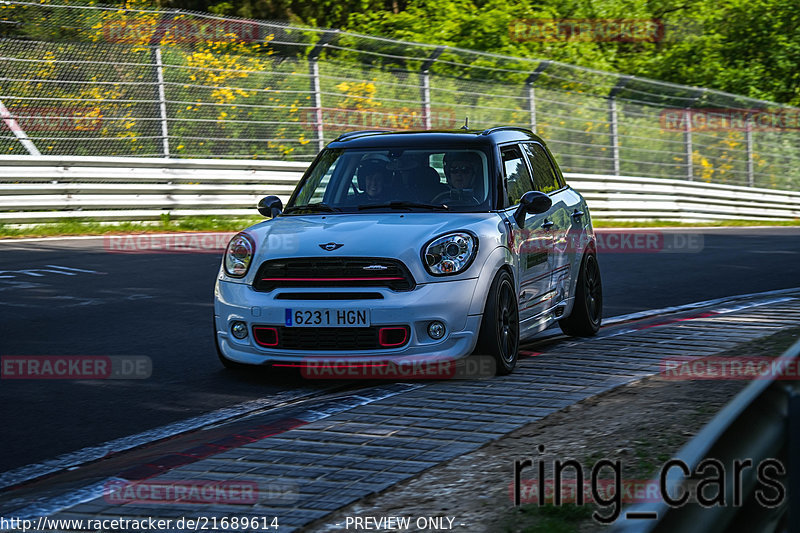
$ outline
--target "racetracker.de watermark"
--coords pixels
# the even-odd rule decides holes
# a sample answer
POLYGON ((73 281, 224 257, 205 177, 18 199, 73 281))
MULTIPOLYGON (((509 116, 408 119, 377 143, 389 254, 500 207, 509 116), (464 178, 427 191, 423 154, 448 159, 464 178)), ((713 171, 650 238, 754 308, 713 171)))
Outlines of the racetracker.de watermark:
POLYGON ((296 484, 279 480, 264 482, 243 480, 227 481, 195 480, 159 480, 127 481, 116 480, 107 482, 104 486, 103 495, 104 500, 113 504, 145 503, 150 504, 166 504, 183 503, 217 505, 249 505, 258 504, 285 505, 293 503, 298 499, 299 490, 296 484))
POLYGON ((218 253, 224 252, 230 240, 237 233, 231 232, 218 232, 214 233, 192 233, 158 234, 114 235, 104 235, 104 250, 110 253, 218 253))
POLYGON ((173 20, 110 20, 102 23, 102 34, 107 42, 126 44, 168 43, 172 44, 213 42, 230 41, 255 43, 268 41, 270 34, 264 25, 249 21, 239 20, 205 19, 200 20, 184 18, 173 20))
POLYGON ((492 357, 476 355, 461 359, 427 360, 423 358, 408 358, 400 360, 380 362, 354 362, 350 360, 337 360, 333 359, 321 360, 307 359, 298 363, 280 363, 273 365, 279 367, 298 368, 304 378, 326 380, 349 379, 365 379, 369 380, 388 379, 419 379, 423 380, 474 379, 492 378, 496 373, 496 363, 492 357))
POLYGON ((666 27, 660 19, 616 19, 588 18, 586 19, 515 19, 509 25, 509 33, 512 40, 519 42, 657 42, 664 40, 666 27))
POLYGON ((325 132, 346 132, 363 129, 383 129, 396 130, 427 129, 427 122, 430 122, 430 129, 455 129, 458 125, 459 119, 456 110, 452 108, 433 106, 427 118, 419 110, 404 108, 389 108, 381 107, 370 109, 336 108, 313 108, 305 110, 303 122, 308 133, 314 133, 317 124, 322 124, 325 132))
POLYGON ((660 363, 660 375, 665 379, 681 381, 702 380, 796 380, 800 379, 800 361, 796 359, 779 359, 768 357, 704 357, 676 356, 663 359, 660 363))
POLYGON ((8 356, 0 356, 0 379, 14 380, 35 379, 56 379, 79 380, 108 379, 148 379, 152 373, 152 360, 146 356, 8 356))
POLYGON ((662 131, 698 132, 705 131, 788 131, 800 129, 800 111, 796 109, 744 109, 704 108, 690 109, 669 108, 661 110, 659 118, 662 131))
MULTIPOLYGON (((595 231, 596 252, 605 254, 612 253, 698 253, 704 249, 704 238, 703 233, 675 232, 652 230, 630 230, 600 229, 595 231)), ((554 243, 554 231, 540 228, 534 228, 512 233, 509 245, 516 253, 532 254, 539 253, 549 253, 554 250, 561 253, 582 253, 587 243, 586 236, 582 232, 571 229, 567 232, 565 239, 558 238, 554 243)))
MULTIPOLYGON (((631 503, 662 502, 659 480, 635 479, 624 479, 618 484, 614 479, 598 479, 594 484, 588 480, 579 481, 570 478, 559 480, 549 478, 542 481, 535 479, 527 479, 521 480, 520 491, 520 504, 535 504, 540 502, 551 503, 555 502, 556 490, 560 493, 559 501, 563 504, 576 502, 604 504, 614 498, 619 490, 621 503, 631 503)), ((509 487, 511 501, 515 500, 514 492, 515 488, 512 483, 509 487)))
MULTIPOLYGON (((104 248, 106 252, 111 253, 136 254, 173 253, 221 253, 225 251, 229 242, 237 233, 231 232, 205 233, 146 234, 124 235, 104 235, 104 248)), ((299 240, 297 234, 287 234, 273 233, 258 244, 259 248, 263 247, 274 252, 287 254, 296 252, 299 248, 299 240)))
POLYGON ((96 110, 90 108, 68 107, 37 107, 17 109, 12 113, 0 117, 4 120, 7 127, 14 133, 51 132, 94 131, 100 129, 102 117, 96 115, 96 110))
POLYGON ((646 230, 595 230, 597 242, 597 252, 602 253, 696 253, 702 251, 704 246, 704 236, 700 233, 669 232, 646 230))

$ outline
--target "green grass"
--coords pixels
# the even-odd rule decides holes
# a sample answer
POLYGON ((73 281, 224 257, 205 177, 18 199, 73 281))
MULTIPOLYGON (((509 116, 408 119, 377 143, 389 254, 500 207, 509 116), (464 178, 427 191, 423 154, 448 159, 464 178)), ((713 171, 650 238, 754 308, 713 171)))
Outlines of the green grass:
POLYGON ((660 220, 638 221, 622 221, 598 219, 593 218, 592 223, 595 228, 627 228, 650 227, 735 227, 758 226, 800 226, 800 219, 781 221, 741 220, 722 220, 706 222, 683 222, 660 220))
POLYGON ((578 533, 580 524, 590 518, 595 509, 593 505, 578 506, 573 504, 564 504, 560 506, 549 504, 542 506, 528 504, 520 507, 512 512, 504 524, 504 531, 509 532, 538 533, 578 533))
POLYGON ((217 231, 238 231, 265 219, 259 216, 240 218, 204 216, 186 217, 174 219, 165 214, 159 221, 145 222, 125 222, 113 223, 75 219, 56 222, 22 226, 0 224, 0 238, 10 238, 83 235, 103 235, 108 234, 158 232, 217 231))
MULTIPOLYGON (((259 216, 239 218, 229 217, 197 216, 173 219, 168 215, 163 215, 159 221, 146 222, 140 221, 121 222, 113 223, 96 221, 88 219, 73 219, 56 222, 27 225, 0 224, 0 238, 87 235, 176 231, 238 231, 265 219, 259 216)), ((763 221, 747 220, 719 221, 703 223, 686 223, 657 220, 636 222, 632 221, 592 220, 595 228, 673 227, 725 227, 762 226, 800 226, 800 219, 789 221, 763 221)))

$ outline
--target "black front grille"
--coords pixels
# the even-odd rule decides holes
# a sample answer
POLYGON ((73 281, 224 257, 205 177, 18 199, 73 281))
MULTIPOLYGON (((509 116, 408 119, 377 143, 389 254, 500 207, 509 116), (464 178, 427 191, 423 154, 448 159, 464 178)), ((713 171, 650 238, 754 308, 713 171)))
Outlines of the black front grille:
POLYGON ((377 299, 384 299, 383 294, 376 292, 304 292, 288 293, 285 292, 276 294, 275 299, 280 300, 354 300, 377 299))
POLYGON ((294 350, 366 350, 378 348, 378 328, 373 327, 357 328, 302 328, 280 327, 279 332, 279 347, 294 350))
POLYGON ((396 291, 408 291, 415 287, 414 279, 403 263, 397 260, 382 258, 292 258, 266 261, 261 265, 256 275, 253 286, 256 290, 267 292, 277 288, 294 287, 386 287, 396 291))
POLYGON ((405 342, 398 344, 392 339, 388 340, 393 346, 381 346, 379 340, 379 329, 387 326, 376 326, 356 328, 324 327, 319 328, 293 327, 276 327, 278 331, 278 344, 274 348, 293 350, 320 350, 324 351, 345 350, 368 350, 394 348, 407 344, 410 332, 406 326, 398 326, 394 328, 405 328, 405 342))

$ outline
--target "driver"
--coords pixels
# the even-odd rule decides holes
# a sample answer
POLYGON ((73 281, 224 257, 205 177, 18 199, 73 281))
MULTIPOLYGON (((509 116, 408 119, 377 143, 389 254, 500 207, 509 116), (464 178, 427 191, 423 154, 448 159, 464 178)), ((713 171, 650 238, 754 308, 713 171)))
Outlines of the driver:
POLYGON ((386 176, 386 172, 385 165, 374 161, 368 161, 361 164, 358 170, 358 180, 359 186, 364 192, 359 197, 359 201, 381 201, 385 199, 386 195, 386 186, 385 182, 386 176))
POLYGON ((436 201, 451 202, 459 202, 480 203, 477 197, 475 189, 482 164, 480 156, 473 152, 452 152, 445 155, 443 161, 445 174, 450 187, 450 191, 437 196, 436 201))

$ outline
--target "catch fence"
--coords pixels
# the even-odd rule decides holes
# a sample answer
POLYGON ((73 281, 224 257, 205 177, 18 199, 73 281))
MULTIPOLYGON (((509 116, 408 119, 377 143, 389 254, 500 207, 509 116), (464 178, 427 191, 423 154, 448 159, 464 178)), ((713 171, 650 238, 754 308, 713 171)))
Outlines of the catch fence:
POLYGON ((469 116, 469 127, 480 128, 504 124, 531 128, 545 138, 565 172, 684 180, 796 191, 800 175, 800 109, 716 91, 653 81, 549 61, 519 58, 426 44, 412 43, 329 30, 187 12, 9 0, 0 3, 0 116, 0 155, 31 155, 240 159, 309 161, 323 145, 343 132, 359 129, 458 129, 469 116))

